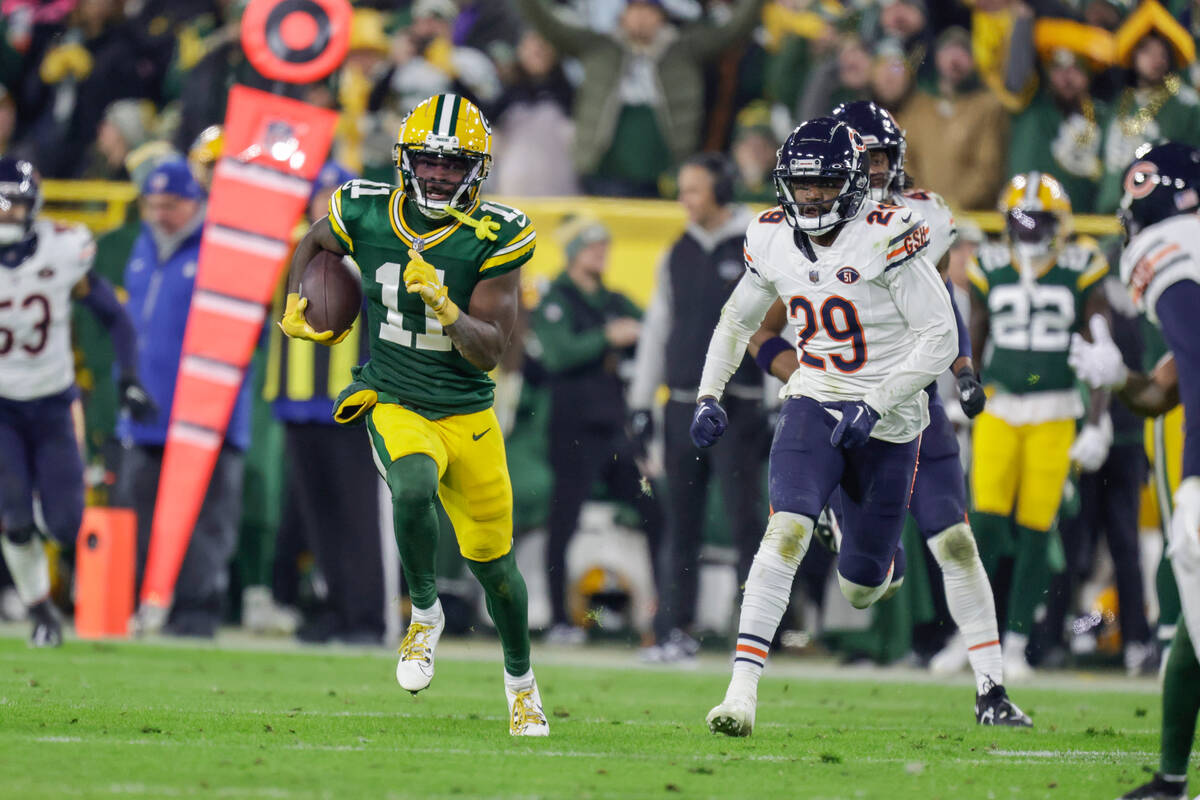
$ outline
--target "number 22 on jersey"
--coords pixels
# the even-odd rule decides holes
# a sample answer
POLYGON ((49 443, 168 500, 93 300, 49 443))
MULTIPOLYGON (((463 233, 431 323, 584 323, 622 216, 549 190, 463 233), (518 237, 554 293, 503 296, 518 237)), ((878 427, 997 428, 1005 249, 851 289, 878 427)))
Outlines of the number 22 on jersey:
POLYGON ((828 353, 828 360, 837 371, 847 374, 856 373, 866 364, 867 351, 864 333, 855 307, 852 302, 836 295, 828 297, 822 304, 818 313, 807 296, 797 295, 790 298, 788 305, 788 313, 793 323, 798 329, 799 361, 806 366, 823 371, 827 370, 826 359, 808 352, 808 346, 823 328, 829 338, 850 347, 850 352, 828 353))
MULTIPOLYGON (((376 271, 375 280, 381 285, 381 300, 387 310, 386 319, 381 323, 379 335, 380 339, 402 346, 421 350, 448 351, 452 350, 452 342, 449 336, 444 333, 440 323, 428 307, 423 317, 425 332, 421 333, 405 328, 403 324, 405 313, 399 309, 399 300, 402 283, 403 266, 394 262, 383 263, 376 271)), ((445 270, 436 269, 436 273, 440 281, 445 282, 445 270)))

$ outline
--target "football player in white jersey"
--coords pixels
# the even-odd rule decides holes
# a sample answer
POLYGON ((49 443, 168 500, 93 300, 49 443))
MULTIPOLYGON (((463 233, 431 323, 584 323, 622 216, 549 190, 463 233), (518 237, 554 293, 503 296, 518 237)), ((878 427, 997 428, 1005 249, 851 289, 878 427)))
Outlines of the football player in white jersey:
MULTIPOLYGON (((976 677, 975 715, 978 723, 1029 727, 1032 720, 1009 700, 1003 685, 1003 662, 992 590, 967 519, 965 481, 955 432, 934 383, 927 385, 930 424, 921 434, 918 471, 908 508, 942 571, 948 608, 959 630, 962 657, 955 670, 969 662, 976 677)), ((943 273, 948 251, 957 237, 953 214, 939 195, 922 191, 904 191, 905 136, 889 112, 870 101, 838 105, 832 115, 857 130, 867 148, 871 199, 890 207, 908 207, 920 212, 931 232, 925 254, 943 273)), ((762 326, 751 339, 750 349, 762 369, 786 381, 799 366, 795 347, 780 335, 786 325, 786 310, 779 300, 771 307, 762 326)), ((967 417, 975 417, 983 408, 986 399, 972 363, 970 337, 953 299, 951 286, 944 284, 954 310, 957 333, 957 355, 952 367, 958 383, 960 404, 967 417)), ((901 564, 898 560, 889 595, 898 585, 901 564)), ((833 503, 836 510, 842 505, 840 496, 833 503)))
POLYGON ((954 362, 958 339, 949 297, 926 253, 930 231, 917 211, 868 201, 867 150, 860 136, 847 124, 828 117, 811 120, 796 128, 779 151, 774 177, 780 207, 759 216, 748 228, 745 246, 746 270, 723 310, 706 355, 691 433, 696 446, 710 447, 728 426, 720 396, 772 303, 781 298, 799 334, 797 354, 801 366, 789 378, 770 454, 769 491, 772 512, 745 587, 731 681, 724 700, 706 718, 711 731, 734 735, 750 735, 754 726, 758 684, 773 637, 790 598, 794 574, 809 545, 815 521, 837 488, 844 490, 844 527, 838 565, 840 587, 853 606, 864 609, 882 597, 890 585, 915 472, 920 433, 929 423, 927 385, 954 362))
POLYGON ((60 623, 50 601, 48 564, 39 533, 54 537, 64 548, 72 548, 80 525, 84 500, 83 466, 71 409, 77 395, 70 329, 71 299, 80 299, 109 328, 118 362, 122 405, 136 415, 156 413, 135 372, 136 349, 134 327, 108 282, 90 272, 95 248, 90 232, 81 227, 64 227, 36 218, 41 205, 40 185, 32 165, 6 156, 0 159, 0 454, 0 547, 18 593, 33 619, 32 646, 55 646, 61 643, 60 623), (34 517, 34 496, 37 495, 46 529, 39 532, 34 517))
POLYGON ((1124 176, 1124 193, 1119 213, 1127 238, 1119 269, 1136 305, 1162 332, 1172 356, 1151 376, 1129 373, 1105 329, 1093 328, 1093 344, 1076 335, 1072 338, 1071 363, 1080 377, 1095 388, 1110 388, 1133 400, 1133 408, 1161 414, 1180 401, 1184 408, 1185 430, 1182 479, 1174 496, 1174 511, 1169 525, 1168 552, 1179 591, 1184 624, 1178 626, 1163 673, 1162 741, 1159 770, 1151 781, 1124 794, 1121 800, 1186 800, 1188 763, 1200 710, 1200 329, 1195 312, 1200 306, 1200 150, 1189 145, 1171 142, 1142 146, 1124 176))

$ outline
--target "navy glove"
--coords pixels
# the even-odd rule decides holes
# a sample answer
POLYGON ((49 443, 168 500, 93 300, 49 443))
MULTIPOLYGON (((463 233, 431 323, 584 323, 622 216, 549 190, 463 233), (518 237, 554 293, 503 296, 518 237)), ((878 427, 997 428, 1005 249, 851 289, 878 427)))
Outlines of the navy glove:
POLYGON ((128 412, 134 421, 140 423, 151 423, 158 417, 159 409, 147 391, 135 375, 124 375, 119 379, 118 388, 120 407, 128 412))
POLYGON ((982 385, 972 368, 964 366, 956 375, 958 389, 961 408, 968 418, 973 418, 983 411, 986 401, 986 396, 982 385))
POLYGON ((833 446, 850 448, 861 446, 867 442, 874 427, 880 418, 879 414, 864 401, 834 401, 821 403, 823 407, 829 410, 835 410, 841 412, 841 417, 831 435, 830 441, 833 446))
POLYGON ((728 425, 728 418, 726 412, 714 398, 705 397, 697 405, 689 431, 693 443, 699 448, 706 448, 712 446, 725 431, 728 425))

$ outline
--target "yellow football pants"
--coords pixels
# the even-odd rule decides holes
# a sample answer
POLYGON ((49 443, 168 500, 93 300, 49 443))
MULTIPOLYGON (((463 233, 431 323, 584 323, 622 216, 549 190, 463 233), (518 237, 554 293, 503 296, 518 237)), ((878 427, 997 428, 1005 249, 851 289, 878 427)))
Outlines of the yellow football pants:
POLYGON ((400 405, 379 403, 373 409, 366 421, 377 466, 383 476, 394 461, 411 454, 427 454, 437 465, 440 483, 438 495, 453 526, 462 555, 468 559, 482 562, 494 560, 510 552, 513 535, 512 490, 499 423, 493 409, 430 420, 400 405))
POLYGON ((985 411, 975 419, 973 434, 971 480, 975 511, 1008 517, 1015 511, 1017 525, 1039 531, 1048 531, 1056 517, 1070 468, 1069 451, 1075 437, 1076 425, 1074 420, 1057 420, 1036 424, 1015 426, 985 411))

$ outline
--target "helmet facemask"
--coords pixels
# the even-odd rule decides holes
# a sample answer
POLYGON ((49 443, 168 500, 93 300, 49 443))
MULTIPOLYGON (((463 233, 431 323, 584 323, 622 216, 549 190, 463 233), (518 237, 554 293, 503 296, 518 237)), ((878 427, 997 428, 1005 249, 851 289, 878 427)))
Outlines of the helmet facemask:
POLYGON ((1024 209, 1018 206, 1011 209, 1006 216, 1006 228, 1011 246, 1021 273, 1036 276, 1055 253, 1060 235, 1064 227, 1058 213, 1052 211, 1024 209))
POLYGON ((423 146, 397 144, 394 148, 394 157, 404 192, 424 215, 435 220, 448 217, 448 207, 467 213, 474 204, 490 164, 490 155, 459 148, 457 137, 433 137, 449 141, 430 143, 423 146))
POLYGON ((818 169, 806 170, 803 166, 790 169, 778 169, 772 172, 778 198, 789 222, 793 228, 812 235, 824 235, 857 214, 865 195, 867 179, 861 173, 847 172, 836 174, 823 173, 818 169), (837 189, 837 195, 830 199, 813 202, 797 200, 796 186, 811 183, 837 189))
POLYGON ((33 198, 5 193, 6 184, 0 184, 0 247, 17 244, 24 241, 31 236, 36 216, 37 202, 33 198), (25 213, 19 213, 23 209, 25 213))
POLYGON ((897 145, 878 145, 876 137, 862 136, 868 150, 866 161, 869 170, 871 153, 884 152, 888 159, 888 169, 883 173, 869 173, 869 198, 876 202, 888 202, 902 190, 903 167, 906 143, 902 141, 897 145))

